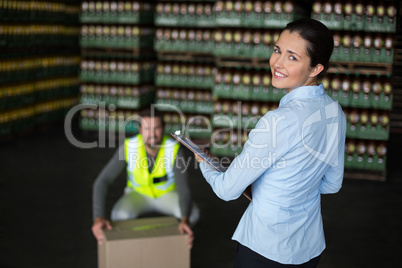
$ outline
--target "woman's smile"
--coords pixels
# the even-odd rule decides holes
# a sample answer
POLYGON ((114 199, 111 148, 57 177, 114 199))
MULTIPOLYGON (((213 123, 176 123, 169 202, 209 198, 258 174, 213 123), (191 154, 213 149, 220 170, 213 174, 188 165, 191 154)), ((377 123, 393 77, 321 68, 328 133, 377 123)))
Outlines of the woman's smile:
POLYGON ((278 71, 274 70, 274 74, 273 72, 275 78, 278 79, 282 79, 288 77, 286 75, 278 71))

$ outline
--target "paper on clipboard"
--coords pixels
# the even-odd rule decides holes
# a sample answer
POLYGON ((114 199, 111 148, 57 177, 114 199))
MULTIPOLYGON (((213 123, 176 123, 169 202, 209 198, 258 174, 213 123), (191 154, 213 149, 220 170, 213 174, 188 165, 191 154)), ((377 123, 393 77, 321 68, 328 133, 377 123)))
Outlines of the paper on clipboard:
POLYGON ((198 155, 207 163, 213 168, 217 171, 222 172, 224 172, 226 169, 221 166, 220 165, 218 160, 212 158, 203 151, 195 144, 189 139, 180 135, 180 130, 173 132, 171 132, 171 136, 172 136, 178 141, 185 146, 194 153, 198 155))

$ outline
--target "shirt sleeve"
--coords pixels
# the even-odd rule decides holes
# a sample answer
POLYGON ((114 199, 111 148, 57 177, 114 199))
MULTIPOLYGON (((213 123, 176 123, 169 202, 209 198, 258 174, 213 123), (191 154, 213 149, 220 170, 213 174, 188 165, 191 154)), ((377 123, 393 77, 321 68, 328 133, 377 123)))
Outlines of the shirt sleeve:
POLYGON ((188 170, 185 169, 189 167, 189 164, 190 159, 185 159, 185 153, 184 151, 185 149, 182 145, 178 151, 173 169, 176 184, 176 188, 179 196, 179 203, 182 217, 183 216, 189 217, 191 212, 192 202, 192 198, 191 193, 188 182, 188 170))
MULTIPOLYGON (((320 185, 319 190, 321 194, 330 194, 338 192, 342 186, 344 171, 344 162, 345 142, 346 130, 344 130, 339 140, 338 153, 337 161, 329 166, 322 179, 320 185)), ((343 124, 344 125, 347 123, 343 124)))
POLYGON ((244 190, 256 180, 268 169, 284 156, 288 150, 289 140, 288 128, 285 116, 271 111, 259 120, 258 124, 250 133, 247 141, 244 146, 242 153, 233 160, 226 172, 217 172, 204 161, 200 165, 201 171, 206 180, 211 186, 216 195, 223 200, 228 201, 236 199, 241 195, 244 190))
POLYGON ((124 157, 124 145, 121 145, 111 158, 106 165, 102 170, 96 179, 93 186, 93 219, 96 219, 98 217, 106 217, 105 208, 105 203, 109 185, 111 185, 124 169, 126 165, 124 157))

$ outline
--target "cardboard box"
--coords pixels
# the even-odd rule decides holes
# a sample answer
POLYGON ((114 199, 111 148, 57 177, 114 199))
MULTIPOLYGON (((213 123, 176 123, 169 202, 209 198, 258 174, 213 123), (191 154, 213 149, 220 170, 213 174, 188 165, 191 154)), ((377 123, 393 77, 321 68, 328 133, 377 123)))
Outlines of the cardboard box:
POLYGON ((155 218, 145 218, 133 220, 112 222, 113 230, 104 230, 104 242, 98 246, 98 268, 123 268, 127 267, 144 268, 186 268, 190 267, 190 250, 186 241, 187 239, 185 235, 181 235, 178 230, 178 221, 173 217, 159 217, 155 218))

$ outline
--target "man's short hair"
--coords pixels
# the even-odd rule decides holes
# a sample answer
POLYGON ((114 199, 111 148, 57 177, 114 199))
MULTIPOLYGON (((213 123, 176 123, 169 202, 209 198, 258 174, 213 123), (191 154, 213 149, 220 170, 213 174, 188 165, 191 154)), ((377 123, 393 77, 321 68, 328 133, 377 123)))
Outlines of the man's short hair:
MULTIPOLYGON (((151 106, 143 107, 145 108, 141 109, 139 114, 140 118, 149 117, 153 118, 155 117, 160 118, 162 125, 162 127, 165 127, 165 121, 164 123, 163 113, 155 108, 152 104, 151 106)), ((139 122, 140 124, 141 126, 141 122, 139 122)))

